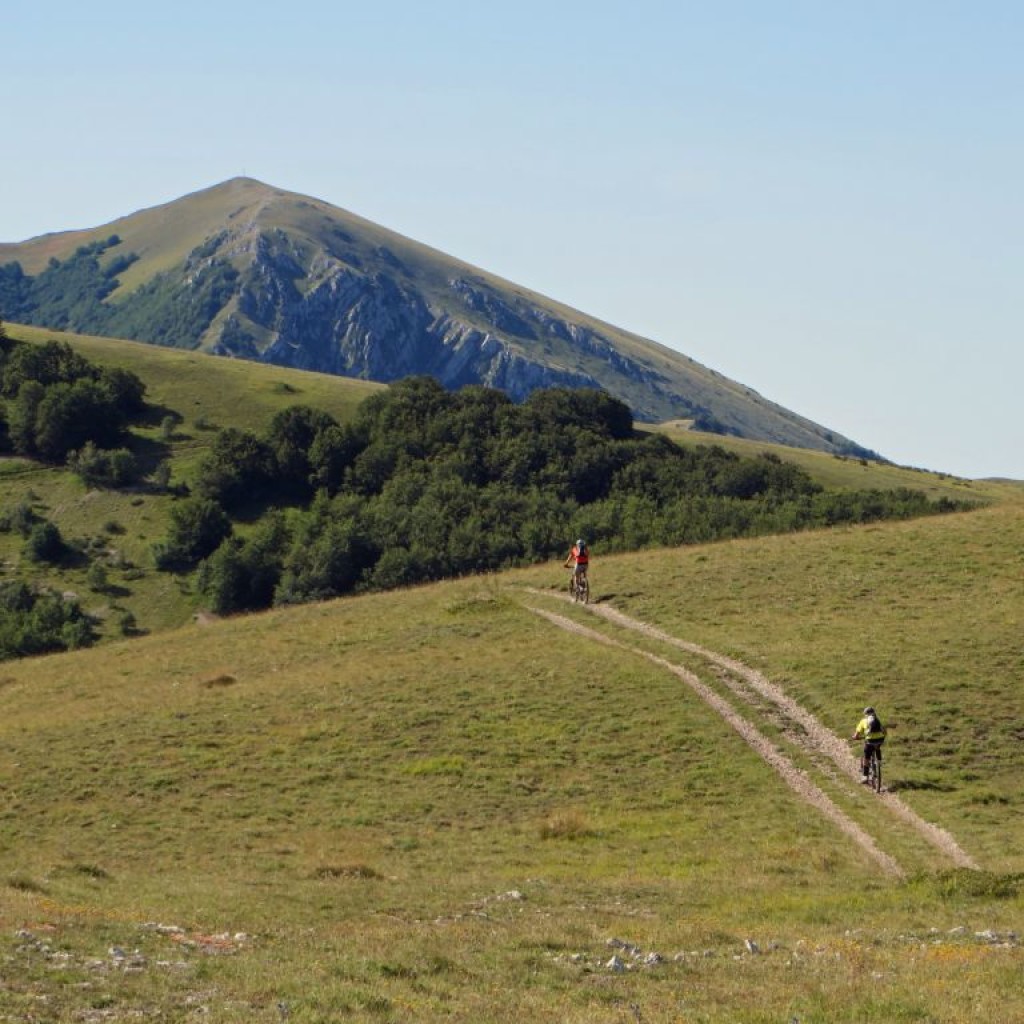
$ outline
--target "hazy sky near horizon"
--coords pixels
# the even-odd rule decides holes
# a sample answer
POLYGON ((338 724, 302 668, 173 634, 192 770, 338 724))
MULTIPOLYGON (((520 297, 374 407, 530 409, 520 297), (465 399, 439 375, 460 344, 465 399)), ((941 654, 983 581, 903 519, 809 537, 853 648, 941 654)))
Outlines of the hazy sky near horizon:
POLYGON ((894 461, 969 477, 1024 476, 1024 428, 1019 405, 1024 366, 1024 5, 1012 0, 866 0, 850 5, 827 0, 571 2, 524 0, 514 3, 313 0, 293 8, 260 0, 148 5, 128 1, 15 4, 3 16, 5 103, 0 242, 97 225, 241 174, 330 202, 567 304, 672 347, 894 461))

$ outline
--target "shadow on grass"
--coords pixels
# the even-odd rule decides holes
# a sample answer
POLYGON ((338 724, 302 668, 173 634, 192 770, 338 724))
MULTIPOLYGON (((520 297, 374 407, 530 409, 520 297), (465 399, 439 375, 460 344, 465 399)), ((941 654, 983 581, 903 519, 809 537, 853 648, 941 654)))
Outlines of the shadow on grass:
POLYGON ((886 786, 891 791, 923 791, 952 792, 957 788, 950 783, 927 779, 906 778, 897 781, 887 782, 886 786))

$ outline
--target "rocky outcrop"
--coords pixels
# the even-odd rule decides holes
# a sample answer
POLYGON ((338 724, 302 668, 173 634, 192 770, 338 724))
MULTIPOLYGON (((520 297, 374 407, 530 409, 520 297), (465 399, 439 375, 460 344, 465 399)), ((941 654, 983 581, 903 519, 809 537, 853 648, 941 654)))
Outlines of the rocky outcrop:
MULTIPOLYGON (((535 309, 516 310, 496 295, 457 277, 450 282, 451 292, 469 314, 461 319, 431 300, 407 281, 408 273, 368 272, 321 250, 305 269, 294 248, 272 235, 260 235, 244 245, 251 260, 238 289, 235 313, 226 321, 211 351, 296 368, 387 382, 416 374, 431 374, 451 389, 475 383, 501 389, 517 400, 544 386, 601 387, 599 379, 584 371, 547 365, 530 356, 522 343, 546 333, 566 340, 639 381, 651 375, 619 356, 610 343, 535 309), (270 336, 270 341, 261 347, 257 339, 270 336)), ((392 253, 378 249, 376 254, 394 271, 406 270, 392 253)), ((242 245, 228 242, 230 253, 237 258, 242 245)))

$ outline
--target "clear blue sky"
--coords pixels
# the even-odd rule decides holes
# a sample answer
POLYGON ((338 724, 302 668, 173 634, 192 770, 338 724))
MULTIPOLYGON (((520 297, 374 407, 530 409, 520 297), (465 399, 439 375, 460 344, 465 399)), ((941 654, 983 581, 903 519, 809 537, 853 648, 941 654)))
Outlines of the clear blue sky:
POLYGON ((60 1, 10 5, 3 18, 4 117, 0 241, 19 241, 44 232, 97 225, 243 173, 288 190, 310 194, 683 352, 898 462, 969 476, 1006 475, 1024 479, 1024 431, 1020 395, 1024 371, 1024 3, 993 0, 827 0, 570 2, 521 0, 515 3, 313 0, 304 4, 183 0, 169 5, 60 1))

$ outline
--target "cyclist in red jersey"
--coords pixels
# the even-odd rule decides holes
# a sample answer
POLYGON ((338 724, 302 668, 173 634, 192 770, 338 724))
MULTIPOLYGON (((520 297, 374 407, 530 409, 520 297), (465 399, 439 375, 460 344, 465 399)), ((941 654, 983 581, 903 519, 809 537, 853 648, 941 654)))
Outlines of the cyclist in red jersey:
POLYGON ((568 554, 564 564, 564 568, 573 568, 573 577, 586 577, 589 561, 589 551, 584 539, 579 538, 568 554))

